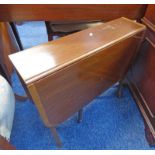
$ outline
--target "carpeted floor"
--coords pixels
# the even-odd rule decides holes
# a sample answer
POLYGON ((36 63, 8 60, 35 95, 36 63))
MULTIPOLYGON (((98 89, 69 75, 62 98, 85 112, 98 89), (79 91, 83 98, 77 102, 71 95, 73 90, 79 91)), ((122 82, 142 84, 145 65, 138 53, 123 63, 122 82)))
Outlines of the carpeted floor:
MULTIPOLYGON (((103 149, 107 150, 118 149, 153 149, 155 148, 150 148, 145 138, 144 127, 143 121, 139 111, 128 89, 126 87, 124 90, 123 97, 119 99, 115 95, 117 88, 117 84, 111 88, 92 101, 89 105, 85 107, 83 120, 81 124, 76 124, 76 114, 57 128, 63 143, 63 149, 73 150, 80 149, 78 150, 91 149, 103 149)), ((53 139, 52 135, 49 129, 45 127, 42 121, 34 104, 30 100, 26 100, 28 101, 22 102, 16 101, 16 106, 14 122, 13 128, 11 136, 11 143, 15 145, 17 149, 56 149, 55 143, 53 139)), ((47 41, 47 37, 44 22, 28 22, 23 25, 18 27, 19 33, 25 49, 47 41)), ((20 83, 16 74, 14 73, 12 77, 14 91, 24 95, 24 91, 20 83)))

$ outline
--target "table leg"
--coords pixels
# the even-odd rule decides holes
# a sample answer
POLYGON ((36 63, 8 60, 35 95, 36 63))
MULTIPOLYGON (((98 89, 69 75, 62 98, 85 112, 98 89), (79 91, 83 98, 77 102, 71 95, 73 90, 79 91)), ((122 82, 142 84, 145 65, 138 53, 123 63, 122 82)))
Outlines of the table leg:
POLYGON ((123 92, 123 80, 120 80, 119 83, 118 89, 116 93, 116 96, 120 98, 120 96, 121 98, 123 94, 122 90, 123 92))
POLYGON ((17 42, 21 51, 22 50, 24 49, 19 35, 18 31, 16 27, 16 24, 14 22, 10 22, 10 25, 12 29, 15 36, 17 42))
POLYGON ((21 96, 15 93, 14 96, 15 94, 15 99, 20 101, 24 101, 28 99, 28 96, 21 96))
POLYGON ((60 138, 57 132, 55 127, 52 127, 51 130, 52 133, 56 143, 57 147, 60 148, 62 147, 62 143, 60 138))
POLYGON ((155 135, 154 137, 148 126, 145 121, 145 136, 148 142, 151 147, 155 147, 155 135))
POLYGON ((83 114, 83 109, 80 109, 78 112, 78 114, 77 123, 81 123, 83 114))

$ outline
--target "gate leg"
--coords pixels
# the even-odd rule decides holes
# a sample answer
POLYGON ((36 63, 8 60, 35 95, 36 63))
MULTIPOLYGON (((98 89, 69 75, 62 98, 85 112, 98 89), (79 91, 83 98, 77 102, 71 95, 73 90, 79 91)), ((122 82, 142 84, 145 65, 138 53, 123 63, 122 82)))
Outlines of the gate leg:
POLYGON ((81 123, 83 114, 83 109, 80 109, 78 112, 78 114, 77 123, 81 123))
POLYGON ((155 146, 155 138, 151 132, 147 124, 146 123, 145 121, 145 136, 150 146, 153 147, 155 146))
POLYGON ((123 80, 120 80, 119 83, 118 89, 116 93, 116 95, 118 98, 122 97, 123 93, 122 90, 123 92, 123 80))
POLYGON ((58 148, 61 148, 62 147, 62 143, 58 134, 55 127, 52 127, 51 130, 52 133, 55 141, 58 148))

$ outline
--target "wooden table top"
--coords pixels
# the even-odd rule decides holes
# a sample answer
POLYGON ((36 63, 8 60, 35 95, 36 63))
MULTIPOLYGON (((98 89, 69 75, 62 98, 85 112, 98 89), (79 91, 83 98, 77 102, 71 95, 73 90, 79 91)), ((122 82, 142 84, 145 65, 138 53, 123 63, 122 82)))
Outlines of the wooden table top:
POLYGON ((122 17, 118 19, 108 22, 98 26, 81 31, 77 33, 63 37, 57 40, 40 45, 11 55, 9 56, 13 64, 26 84, 29 84, 54 72, 68 66, 69 65, 76 62, 81 59, 83 59, 110 46, 115 42, 116 43, 123 39, 125 39, 139 32, 143 29, 145 29, 145 26, 128 19, 122 17))
POLYGON ((147 5, 141 4, 0 4, 0 21, 18 21, 39 20, 56 22, 73 21, 98 20, 109 21, 124 16, 128 18, 136 20, 140 20, 144 15, 147 5))

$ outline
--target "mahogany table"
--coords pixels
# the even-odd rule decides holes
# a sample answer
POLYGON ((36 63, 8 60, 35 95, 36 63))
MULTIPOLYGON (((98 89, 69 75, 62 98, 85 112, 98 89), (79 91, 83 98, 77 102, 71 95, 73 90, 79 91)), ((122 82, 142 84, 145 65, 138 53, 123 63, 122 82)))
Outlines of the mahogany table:
POLYGON ((101 25, 66 36, 54 41, 44 44, 13 54, 9 56, 20 77, 24 87, 33 100, 37 107, 43 121, 47 127, 51 128, 57 143, 60 147, 60 140, 56 132, 55 127, 70 117, 81 109, 93 99, 118 81, 122 80, 126 74, 138 50, 139 45, 143 39, 143 34, 145 30, 145 26, 125 18, 120 18, 101 25))
POLYGON ((0 4, 0 21, 6 22, 23 21, 30 21, 38 20, 58 22, 71 21, 93 20, 102 20, 107 21, 115 19, 123 16, 131 19, 140 21, 140 19, 144 16, 147 5, 141 4, 0 4))

